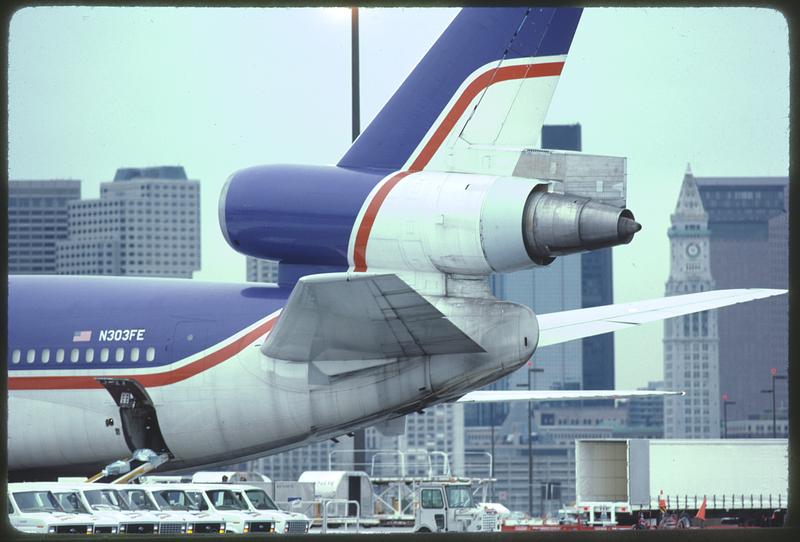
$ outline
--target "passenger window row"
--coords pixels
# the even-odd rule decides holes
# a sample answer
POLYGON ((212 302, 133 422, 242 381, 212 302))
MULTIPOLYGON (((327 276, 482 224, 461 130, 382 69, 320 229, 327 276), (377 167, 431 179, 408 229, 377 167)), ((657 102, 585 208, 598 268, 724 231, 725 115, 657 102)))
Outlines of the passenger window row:
MULTIPOLYGON (((97 357, 93 347, 84 349, 74 348, 68 351, 62 348, 52 350, 47 348, 39 350, 30 349, 25 352, 24 361, 29 364, 39 362, 46 365, 52 361, 56 363, 63 363, 67 354, 71 363, 82 361, 86 363, 93 363, 98 357, 100 363, 107 363, 113 355, 114 362, 121 362, 127 360, 133 362, 139 361, 142 353, 140 347, 132 347, 128 349, 121 347, 111 349, 103 347, 99 349, 97 357)), ((149 347, 144 350, 144 359, 148 362, 155 361, 155 347, 149 347)), ((19 364, 23 358, 23 352, 16 348, 12 353, 11 360, 13 364, 19 364)))

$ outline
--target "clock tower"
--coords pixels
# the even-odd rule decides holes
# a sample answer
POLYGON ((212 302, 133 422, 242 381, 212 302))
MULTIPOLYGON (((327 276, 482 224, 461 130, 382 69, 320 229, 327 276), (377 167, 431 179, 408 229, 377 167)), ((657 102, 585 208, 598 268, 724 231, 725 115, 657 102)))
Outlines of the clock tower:
MULTIPOLYGON (((720 402, 717 318, 716 311, 705 311, 666 320, 664 326, 664 380, 666 389, 686 391, 683 397, 666 397, 664 405, 664 438, 720 438, 720 402)), ((712 290, 714 285, 710 270, 708 216, 705 210, 691 168, 687 166, 675 211, 671 216, 671 226, 668 232, 670 243, 670 274, 666 286, 666 296, 712 290)))

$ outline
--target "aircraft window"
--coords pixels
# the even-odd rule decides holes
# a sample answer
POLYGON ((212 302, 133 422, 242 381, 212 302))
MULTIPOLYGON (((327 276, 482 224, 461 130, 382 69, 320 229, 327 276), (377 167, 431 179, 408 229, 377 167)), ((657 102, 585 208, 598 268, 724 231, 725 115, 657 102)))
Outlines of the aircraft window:
POLYGON ((58 349, 56 352, 56 363, 63 363, 65 354, 64 349, 58 349))
POLYGON ((155 357, 155 349, 152 347, 148 347, 146 351, 146 360, 149 361, 153 361, 155 357))
POLYGON ((20 350, 14 350, 12 353, 12 363, 17 364, 19 363, 21 357, 21 353, 20 350))
POLYGON ((73 364, 74 363, 78 362, 79 358, 79 350, 77 349, 72 349, 70 353, 70 360, 73 364))
POLYGON ((134 346, 131 350, 131 361, 136 362, 139 360, 139 348, 134 346))
POLYGON ((115 362, 119 362, 123 361, 124 357, 124 348, 117 348, 115 352, 115 362))
POLYGON ((89 363, 93 362, 94 358, 94 349, 92 348, 88 348, 85 353, 85 360, 88 364, 89 363))
POLYGON ((27 354, 26 359, 27 363, 32 364, 35 360, 35 354, 36 354, 35 350, 31 349, 27 351, 27 354))
POLYGON ((45 348, 42 352, 41 358, 41 362, 44 364, 48 363, 50 359, 50 350, 45 348))
POLYGON ((107 348, 102 348, 100 351, 100 359, 101 363, 104 363, 108 361, 109 357, 109 349, 107 348))

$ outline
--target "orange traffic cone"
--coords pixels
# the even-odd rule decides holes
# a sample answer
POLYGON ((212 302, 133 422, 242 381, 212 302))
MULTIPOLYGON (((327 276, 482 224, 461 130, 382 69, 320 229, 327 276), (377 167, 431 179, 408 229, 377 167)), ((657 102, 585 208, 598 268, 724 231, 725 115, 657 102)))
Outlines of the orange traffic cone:
POLYGON ((705 495, 702 503, 695 517, 700 520, 705 521, 705 516, 707 503, 707 499, 705 495))
POLYGON ((659 508, 662 513, 665 513, 667 508, 666 503, 663 497, 663 490, 660 490, 658 504, 659 508))

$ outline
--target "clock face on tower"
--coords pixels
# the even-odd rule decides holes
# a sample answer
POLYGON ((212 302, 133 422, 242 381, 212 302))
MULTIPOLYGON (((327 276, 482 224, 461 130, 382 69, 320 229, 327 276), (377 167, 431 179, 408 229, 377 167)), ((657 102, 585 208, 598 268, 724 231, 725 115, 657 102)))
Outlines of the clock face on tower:
POLYGON ((691 258, 696 258, 700 253, 700 249, 699 245, 693 242, 689 243, 686 247, 686 254, 691 258))

